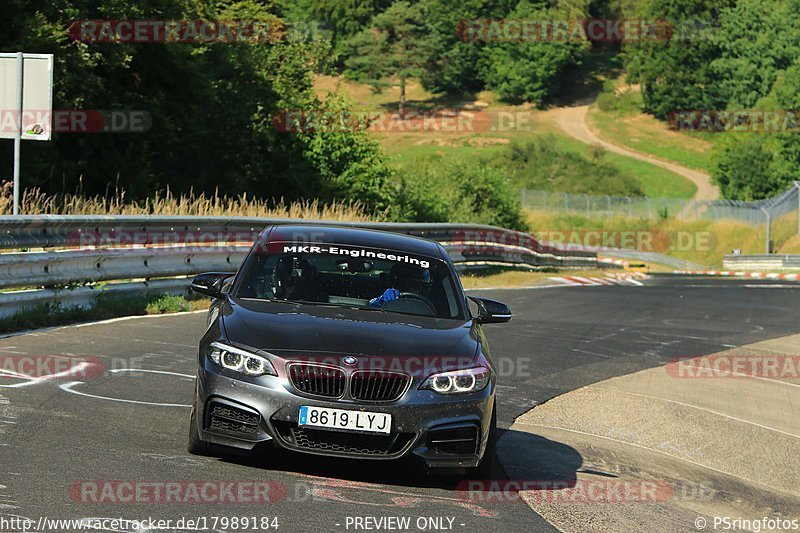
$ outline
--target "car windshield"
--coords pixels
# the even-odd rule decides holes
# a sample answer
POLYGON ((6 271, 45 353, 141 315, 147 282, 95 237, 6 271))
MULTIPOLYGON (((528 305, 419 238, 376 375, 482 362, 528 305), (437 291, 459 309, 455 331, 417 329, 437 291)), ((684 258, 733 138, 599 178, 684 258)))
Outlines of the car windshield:
POLYGON ((276 249, 277 253, 257 253, 250 259, 235 297, 354 307, 391 312, 452 319, 463 318, 456 284, 446 264, 439 259, 390 250, 357 248, 339 245, 296 246, 270 243, 269 250, 276 249))

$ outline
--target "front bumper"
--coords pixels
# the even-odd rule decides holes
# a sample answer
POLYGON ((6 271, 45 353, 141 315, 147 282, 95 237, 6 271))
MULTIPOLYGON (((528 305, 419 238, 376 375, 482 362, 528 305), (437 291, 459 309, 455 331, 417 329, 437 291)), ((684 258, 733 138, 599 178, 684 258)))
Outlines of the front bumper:
POLYGON ((207 361, 198 373, 195 404, 197 429, 202 440, 245 450, 253 450, 257 444, 270 441, 283 448, 295 451, 330 456, 385 460, 411 455, 423 461, 430 467, 473 467, 479 464, 485 450, 494 401, 494 378, 483 391, 466 395, 444 396, 431 391, 418 389, 421 379, 415 378, 403 397, 392 403, 370 403, 347 400, 327 400, 308 397, 296 390, 285 377, 262 376, 255 383, 235 376, 207 361), (359 433, 297 427, 299 411, 301 405, 387 413, 392 414, 392 432, 388 438, 359 433), (214 413, 223 413, 228 417, 220 421, 214 413))

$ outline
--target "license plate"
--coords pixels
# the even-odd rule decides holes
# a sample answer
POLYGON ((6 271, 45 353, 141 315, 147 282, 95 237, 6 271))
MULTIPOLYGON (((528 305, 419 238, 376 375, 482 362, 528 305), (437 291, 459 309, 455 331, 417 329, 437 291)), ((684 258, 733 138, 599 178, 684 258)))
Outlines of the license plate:
POLYGON ((305 406, 301 406, 299 414, 299 425, 362 432, 368 432, 391 433, 391 415, 385 413, 345 410, 305 406))

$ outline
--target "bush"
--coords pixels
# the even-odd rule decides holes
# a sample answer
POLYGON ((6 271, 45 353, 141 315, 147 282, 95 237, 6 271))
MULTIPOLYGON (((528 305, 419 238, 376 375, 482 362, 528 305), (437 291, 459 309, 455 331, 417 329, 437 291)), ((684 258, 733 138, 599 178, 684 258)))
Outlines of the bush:
POLYGON ((606 152, 601 148, 591 146, 586 149, 585 155, 560 149, 554 136, 546 135, 524 142, 514 142, 498 157, 493 160, 493 164, 503 168, 518 188, 574 193, 605 194, 620 196, 634 196, 644 194, 638 182, 633 176, 624 174, 605 160, 606 152))
POLYGON ((614 113, 621 116, 631 115, 641 112, 642 101, 640 92, 630 90, 618 91, 612 86, 604 87, 603 93, 599 94, 596 101, 599 109, 604 112, 610 113, 614 113))
POLYGON ((527 226, 522 215, 518 192, 502 169, 491 166, 483 162, 472 164, 456 161, 432 161, 416 172, 408 171, 400 177, 400 183, 391 215, 396 220, 416 222, 453 222, 487 224, 518 230, 526 230, 527 226))
POLYGON ((747 201, 768 198, 788 188, 797 176, 800 169, 800 154, 797 149, 800 144, 800 133, 776 133, 770 134, 748 133, 729 133, 714 148, 712 174, 714 182, 719 185, 723 198, 747 201))
POLYGON ((382 212, 388 207, 391 200, 391 190, 386 186, 392 173, 381 145, 367 130, 368 126, 366 119, 354 114, 348 101, 342 94, 331 93, 319 107, 318 111, 322 117, 341 117, 350 121, 343 127, 337 127, 335 123, 328 132, 324 127, 318 131, 305 132, 299 135, 305 146, 304 156, 321 179, 320 188, 315 193, 317 197, 329 202, 358 202, 366 208, 369 213, 382 212))
POLYGON ((147 314, 158 314, 173 313, 189 311, 191 307, 188 301, 184 297, 173 295, 164 295, 156 300, 148 303, 145 309, 147 314))
MULTIPOLYGON (((714 149, 712 175, 719 187, 724 198, 748 200, 767 198, 784 190, 800 175, 800 133, 794 130, 777 132, 727 133, 714 149)), ((759 100, 756 108, 769 110, 773 109, 796 110, 800 104, 800 60, 779 75, 769 95, 759 100)))

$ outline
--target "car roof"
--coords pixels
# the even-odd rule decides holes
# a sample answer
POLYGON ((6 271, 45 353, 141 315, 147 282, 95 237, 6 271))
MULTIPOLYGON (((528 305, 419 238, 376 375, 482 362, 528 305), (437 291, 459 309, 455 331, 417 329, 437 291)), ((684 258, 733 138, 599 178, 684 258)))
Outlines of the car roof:
POLYGON ((439 245, 433 241, 418 237, 376 230, 342 226, 309 225, 301 224, 285 224, 274 226, 263 234, 262 241, 277 242, 323 243, 356 246, 360 247, 385 249, 440 258, 439 245))

